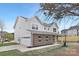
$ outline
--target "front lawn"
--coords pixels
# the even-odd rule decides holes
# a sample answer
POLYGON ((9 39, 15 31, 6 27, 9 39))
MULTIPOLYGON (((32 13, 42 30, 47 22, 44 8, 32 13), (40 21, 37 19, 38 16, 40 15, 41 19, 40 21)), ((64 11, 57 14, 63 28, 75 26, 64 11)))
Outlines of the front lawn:
POLYGON ((8 43, 4 42, 3 45, 1 41, 0 43, 0 47, 3 46, 15 45, 18 43, 12 42, 6 42, 8 43))
POLYGON ((61 49, 61 45, 53 47, 42 48, 44 49, 35 50, 26 52, 21 52, 17 50, 13 50, 2 52, 0 52, 0 56, 40 56, 45 55, 49 53, 49 51, 54 50, 52 51, 59 49, 61 49))
POLYGON ((78 55, 79 57, 79 43, 75 44, 74 43, 72 44, 68 44, 68 47, 64 47, 60 46, 61 47, 56 47, 54 50, 53 47, 45 48, 37 50, 30 51, 26 52, 23 53, 17 50, 13 50, 4 52, 0 52, 0 55, 3 56, 65 56, 63 55, 68 56, 76 55, 77 56, 78 55))

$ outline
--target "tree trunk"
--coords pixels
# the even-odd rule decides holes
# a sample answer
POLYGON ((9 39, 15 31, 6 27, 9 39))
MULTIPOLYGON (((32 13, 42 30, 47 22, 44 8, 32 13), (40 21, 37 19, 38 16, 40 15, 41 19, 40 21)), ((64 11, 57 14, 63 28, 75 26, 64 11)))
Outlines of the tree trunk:
POLYGON ((65 40, 63 42, 63 46, 66 47, 67 47, 66 35, 65 36, 65 40))
POLYGON ((76 42, 79 42, 79 37, 78 30, 77 28, 77 33, 78 41, 76 42))

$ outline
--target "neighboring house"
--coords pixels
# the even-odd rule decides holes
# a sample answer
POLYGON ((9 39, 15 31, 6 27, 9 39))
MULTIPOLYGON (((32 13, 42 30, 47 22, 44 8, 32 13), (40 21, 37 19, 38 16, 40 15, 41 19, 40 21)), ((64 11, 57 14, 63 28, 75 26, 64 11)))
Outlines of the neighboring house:
POLYGON ((31 18, 27 18, 20 16, 18 16, 16 20, 16 22, 14 26, 14 39, 16 43, 19 43, 28 47, 39 46, 43 45, 54 44, 57 39, 58 31, 58 27, 56 23, 53 23, 49 24, 41 22, 39 18, 36 16, 35 16, 30 19, 31 18))
POLYGON ((73 35, 71 36, 75 35, 79 35, 79 25, 76 25, 69 28, 70 29, 65 29, 61 31, 61 34, 66 35, 73 35))
MULTIPOLYGON (((0 30, 0 41, 3 40, 3 38, 1 38, 1 35, 4 37, 4 35, 8 32, 5 31, 1 32, 0 30)), ((4 38, 4 42, 6 39, 4 38)))
POLYGON ((65 29, 61 31, 62 36, 63 35, 67 35, 67 30, 69 29, 65 29))

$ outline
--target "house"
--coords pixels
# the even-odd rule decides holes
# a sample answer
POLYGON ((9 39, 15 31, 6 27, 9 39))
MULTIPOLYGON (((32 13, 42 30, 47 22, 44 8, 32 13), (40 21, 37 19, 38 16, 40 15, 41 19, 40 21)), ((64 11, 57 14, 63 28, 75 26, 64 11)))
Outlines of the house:
POLYGON ((68 29, 65 29, 61 31, 61 34, 65 35, 69 35, 74 36, 72 35, 76 36, 79 35, 79 25, 74 25, 76 26, 72 26, 68 29))
POLYGON ((67 35, 67 30, 69 29, 65 29, 61 31, 62 36, 63 35, 67 35))
POLYGON ((14 26, 14 38, 15 42, 20 44, 23 45, 27 46, 28 47, 40 46, 44 45, 53 44, 56 42, 58 33, 58 25, 55 23, 49 23, 51 24, 44 23, 36 16, 35 16, 31 18, 27 18, 22 16, 18 16, 16 20, 16 22, 14 26))

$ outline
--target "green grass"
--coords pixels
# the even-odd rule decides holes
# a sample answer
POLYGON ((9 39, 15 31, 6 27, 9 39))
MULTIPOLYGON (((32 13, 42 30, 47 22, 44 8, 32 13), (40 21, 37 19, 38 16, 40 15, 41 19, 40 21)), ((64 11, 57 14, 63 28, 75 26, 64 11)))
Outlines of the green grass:
MULTIPOLYGON (((75 43, 71 44, 73 43, 68 43, 68 47, 62 47, 61 45, 52 47, 45 48, 31 51, 25 52, 21 52, 17 50, 13 50, 4 52, 0 52, 0 56, 53 56, 66 55, 76 55, 74 53, 70 53, 74 51, 72 50, 75 49, 79 46, 77 45, 72 45, 75 43)), ((77 53, 79 54, 78 51, 77 53)), ((78 49, 79 51, 79 48, 78 49)))
POLYGON ((3 46, 15 45, 18 43, 12 42, 5 43, 4 41, 3 45, 0 41, 0 47, 3 46))
POLYGON ((0 52, 0 56, 43 56, 54 55, 55 51, 63 49, 62 48, 60 44, 59 46, 51 47, 41 49, 37 50, 30 51, 26 52, 21 52, 17 50, 13 50, 4 52, 0 52), (51 53, 52 52, 54 53, 51 53))

